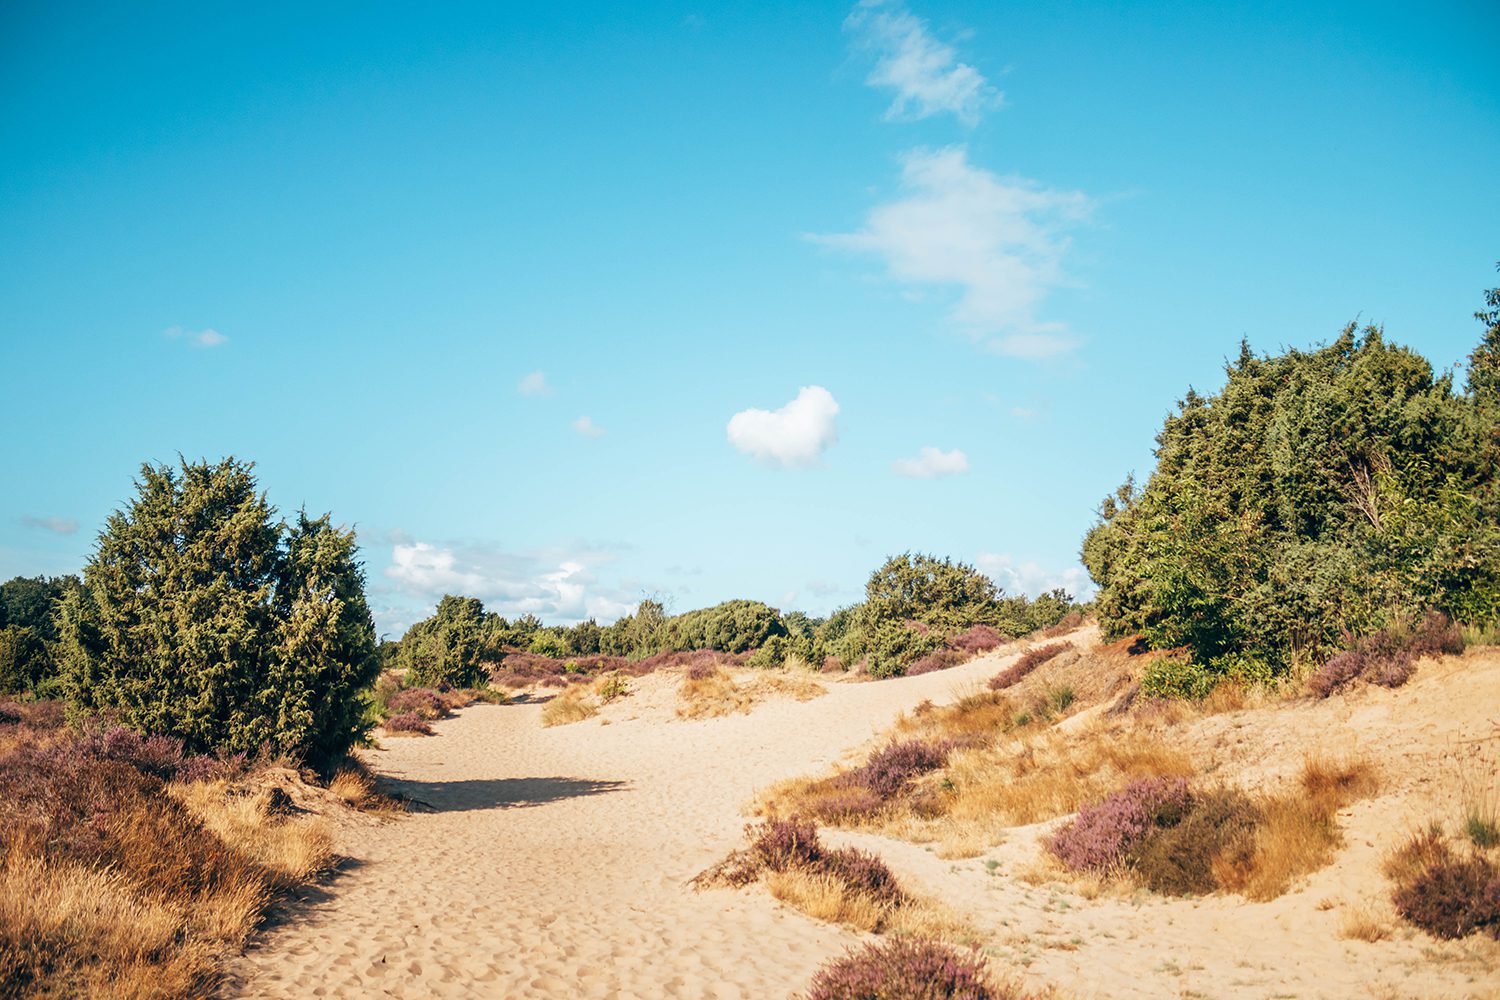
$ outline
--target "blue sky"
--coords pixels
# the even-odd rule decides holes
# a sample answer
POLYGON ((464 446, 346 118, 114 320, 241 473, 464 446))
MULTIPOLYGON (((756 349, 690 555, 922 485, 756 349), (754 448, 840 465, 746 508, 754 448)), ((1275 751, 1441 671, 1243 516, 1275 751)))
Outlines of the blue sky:
POLYGON ((1259 350, 1314 344, 1358 317, 1448 367, 1477 342, 1476 309, 1500 259, 1500 71, 1485 40, 1500 35, 1494 4, 929 4, 403 5, 7 5, 0 13, 0 376, 11 431, 0 439, 0 576, 77 571, 141 462, 232 455, 257 462, 261 483, 281 510, 327 510, 358 527, 379 628, 397 632, 449 590, 476 594, 502 613, 610 619, 648 593, 681 610, 741 595, 820 614, 858 598, 866 575, 890 553, 922 549, 977 563, 1011 591, 1086 585, 1076 555, 1099 499, 1131 472, 1147 473, 1160 420, 1189 385, 1211 392, 1243 335, 1259 350))

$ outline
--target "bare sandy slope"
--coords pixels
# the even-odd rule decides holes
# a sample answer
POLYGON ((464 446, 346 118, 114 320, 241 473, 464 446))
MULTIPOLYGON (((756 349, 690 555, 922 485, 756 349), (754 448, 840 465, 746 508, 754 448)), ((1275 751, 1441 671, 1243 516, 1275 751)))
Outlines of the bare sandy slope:
MULTIPOLYGON (((470 707, 428 739, 390 739, 370 762, 437 811, 346 826, 342 849, 356 861, 327 891, 263 940, 235 969, 235 987, 245 996, 704 997, 786 997, 857 936, 783 908, 759 888, 694 893, 682 883, 741 843, 742 810, 757 789, 782 778, 817 772, 862 745, 923 698, 943 704, 972 689, 1012 657, 993 655, 945 672, 881 683, 829 685, 829 695, 810 702, 772 701, 745 716, 690 722, 671 719, 675 676, 649 677, 596 720, 544 730, 537 704, 470 707)), ((1463 781, 1493 779, 1500 732, 1500 655, 1425 666, 1403 691, 1368 690, 1326 702, 1216 716, 1185 724, 1179 732, 1203 770, 1234 782, 1272 783, 1293 772, 1310 746, 1358 751, 1382 764, 1386 789, 1342 815, 1349 845, 1334 865, 1282 900, 1253 905, 1236 897, 1172 900, 1115 892, 1090 899, 1071 884, 1035 885, 1017 876, 1036 866, 1040 827, 1006 831, 1002 845, 973 860, 944 861, 922 846, 866 835, 829 833, 829 840, 857 843, 880 852, 910 887, 941 896, 975 923, 1001 971, 1021 974, 1033 986, 1057 986, 1064 997, 1451 997, 1500 995, 1494 942, 1440 943, 1394 925, 1378 870, 1380 856, 1418 823, 1455 814, 1463 781), (1340 938, 1341 922, 1361 907, 1392 928, 1391 938, 1374 943, 1340 938)))

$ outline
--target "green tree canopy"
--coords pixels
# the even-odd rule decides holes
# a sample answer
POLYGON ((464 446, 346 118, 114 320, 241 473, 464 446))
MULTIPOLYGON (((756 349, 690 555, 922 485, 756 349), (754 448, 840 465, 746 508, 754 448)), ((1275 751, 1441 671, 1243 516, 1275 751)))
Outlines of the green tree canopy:
POLYGON ((301 513, 293 525, 273 521, 274 511, 256 487, 251 465, 231 458, 215 463, 183 461, 179 467, 144 465, 135 498, 109 518, 84 575, 84 588, 65 596, 59 611, 59 649, 65 690, 75 713, 103 713, 141 731, 178 737, 192 750, 253 750, 264 744, 321 763, 344 753, 361 732, 359 696, 378 670, 374 634, 353 532, 301 513))

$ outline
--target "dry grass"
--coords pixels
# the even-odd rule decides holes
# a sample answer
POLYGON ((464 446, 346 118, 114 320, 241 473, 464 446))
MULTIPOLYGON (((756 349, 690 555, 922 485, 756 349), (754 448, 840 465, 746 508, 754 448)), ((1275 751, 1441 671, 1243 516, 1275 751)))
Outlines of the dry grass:
POLYGON ((186 806, 195 819, 229 846, 270 873, 276 888, 299 884, 329 867, 333 858, 331 828, 323 817, 285 815, 276 803, 279 784, 254 788, 234 787, 223 781, 170 785, 168 791, 186 806))
POLYGON ((563 690, 544 705, 542 713, 542 724, 547 727, 575 723, 596 716, 599 711, 599 704, 590 692, 581 687, 571 687, 563 690))
POLYGON ((816 919, 844 925, 860 931, 875 933, 885 929, 896 906, 891 903, 879 901, 866 894, 851 890, 837 877, 800 868, 788 868, 781 871, 767 871, 762 878, 773 897, 816 919))
POLYGON ((1238 892, 1253 901, 1267 901, 1286 893, 1298 879, 1329 864, 1344 840, 1335 814, 1355 800, 1373 795, 1380 785, 1375 770, 1368 762, 1350 757, 1337 758, 1312 756, 1305 759, 1295 789, 1285 794, 1261 797, 1259 804, 1263 815, 1255 830, 1253 848, 1248 857, 1215 859, 1213 867, 1214 880, 1225 890, 1238 892))
POLYGON ((1383 940, 1390 936, 1391 931, 1390 922, 1371 906, 1361 906, 1346 909, 1342 912, 1338 932, 1340 937, 1347 940, 1358 940, 1373 943, 1383 940))
POLYGON ((800 701, 810 700, 826 693, 826 688, 801 672, 763 673, 740 683, 722 668, 716 668, 710 673, 701 677, 685 676, 679 688, 677 716, 686 719, 710 718, 749 712, 757 703, 769 697, 790 697, 800 701))
POLYGON ((120 873, 72 864, 50 864, 39 858, 12 858, 0 865, 0 993, 9 996, 100 996, 135 998, 208 996, 216 981, 213 950, 206 942, 179 939, 186 921, 182 905, 145 895, 120 873))

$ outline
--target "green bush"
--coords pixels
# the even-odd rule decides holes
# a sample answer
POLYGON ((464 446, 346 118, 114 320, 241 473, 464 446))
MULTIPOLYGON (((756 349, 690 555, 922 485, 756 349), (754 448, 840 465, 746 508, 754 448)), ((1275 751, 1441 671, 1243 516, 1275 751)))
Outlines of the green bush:
POLYGON ((0 694, 29 692, 34 689, 52 673, 52 662, 48 647, 32 628, 13 624, 0 629, 0 694))
POLYGON ((322 764, 341 756, 364 733, 362 692, 373 680, 380 665, 353 533, 301 512, 294 523, 272 522, 273 510, 256 488, 250 465, 230 458, 216 464, 183 462, 180 468, 144 465, 135 498, 110 517, 84 574, 84 588, 66 593, 58 611, 58 656, 63 668, 63 686, 74 714, 106 714, 139 731, 179 738, 191 751, 254 751, 263 745, 322 764))
POLYGON ((487 678, 485 663, 487 616, 479 599, 447 595, 440 600, 434 615, 413 625, 402 639, 397 663, 408 671, 407 683, 413 686, 471 688, 481 686, 487 678))
POLYGON ((1156 697, 1190 699, 1196 700, 1205 697, 1217 684, 1219 677, 1191 659, 1176 657, 1168 657, 1155 660, 1146 666, 1142 676, 1141 689, 1145 694, 1156 697))
POLYGON ((902 622, 885 620, 876 624, 870 637, 867 671, 872 677, 881 678, 904 675, 907 666, 943 645, 941 637, 930 631, 925 633, 902 622))
MULTIPOLYGON (((1141 634, 1154 649, 1186 647, 1209 668, 1197 672, 1204 678, 1241 675, 1252 682, 1285 673, 1295 660, 1321 660, 1343 645, 1345 635, 1364 635, 1437 609, 1468 625, 1484 625, 1500 617, 1500 487, 1494 474, 1500 451, 1500 292, 1491 291, 1483 341, 1471 358, 1464 392, 1416 353, 1387 343, 1380 329, 1349 327, 1328 347, 1258 357, 1244 344, 1221 392, 1208 398, 1190 390, 1158 436, 1157 464, 1143 490, 1129 480, 1101 507, 1101 519, 1084 540, 1083 559, 1099 588, 1095 610, 1110 635, 1141 634)), ((1201 684, 1181 667, 1157 681, 1176 688, 1201 684)))
POLYGON ((778 611, 759 601, 745 600, 731 600, 711 607, 688 612, 671 619, 667 627, 667 641, 670 649, 682 651, 706 649, 729 653, 740 653, 762 648, 774 637, 786 637, 789 633, 778 611))
POLYGON ((534 654, 551 658, 564 658, 574 651, 562 636, 551 630, 544 630, 536 633, 527 647, 527 651, 534 654))

